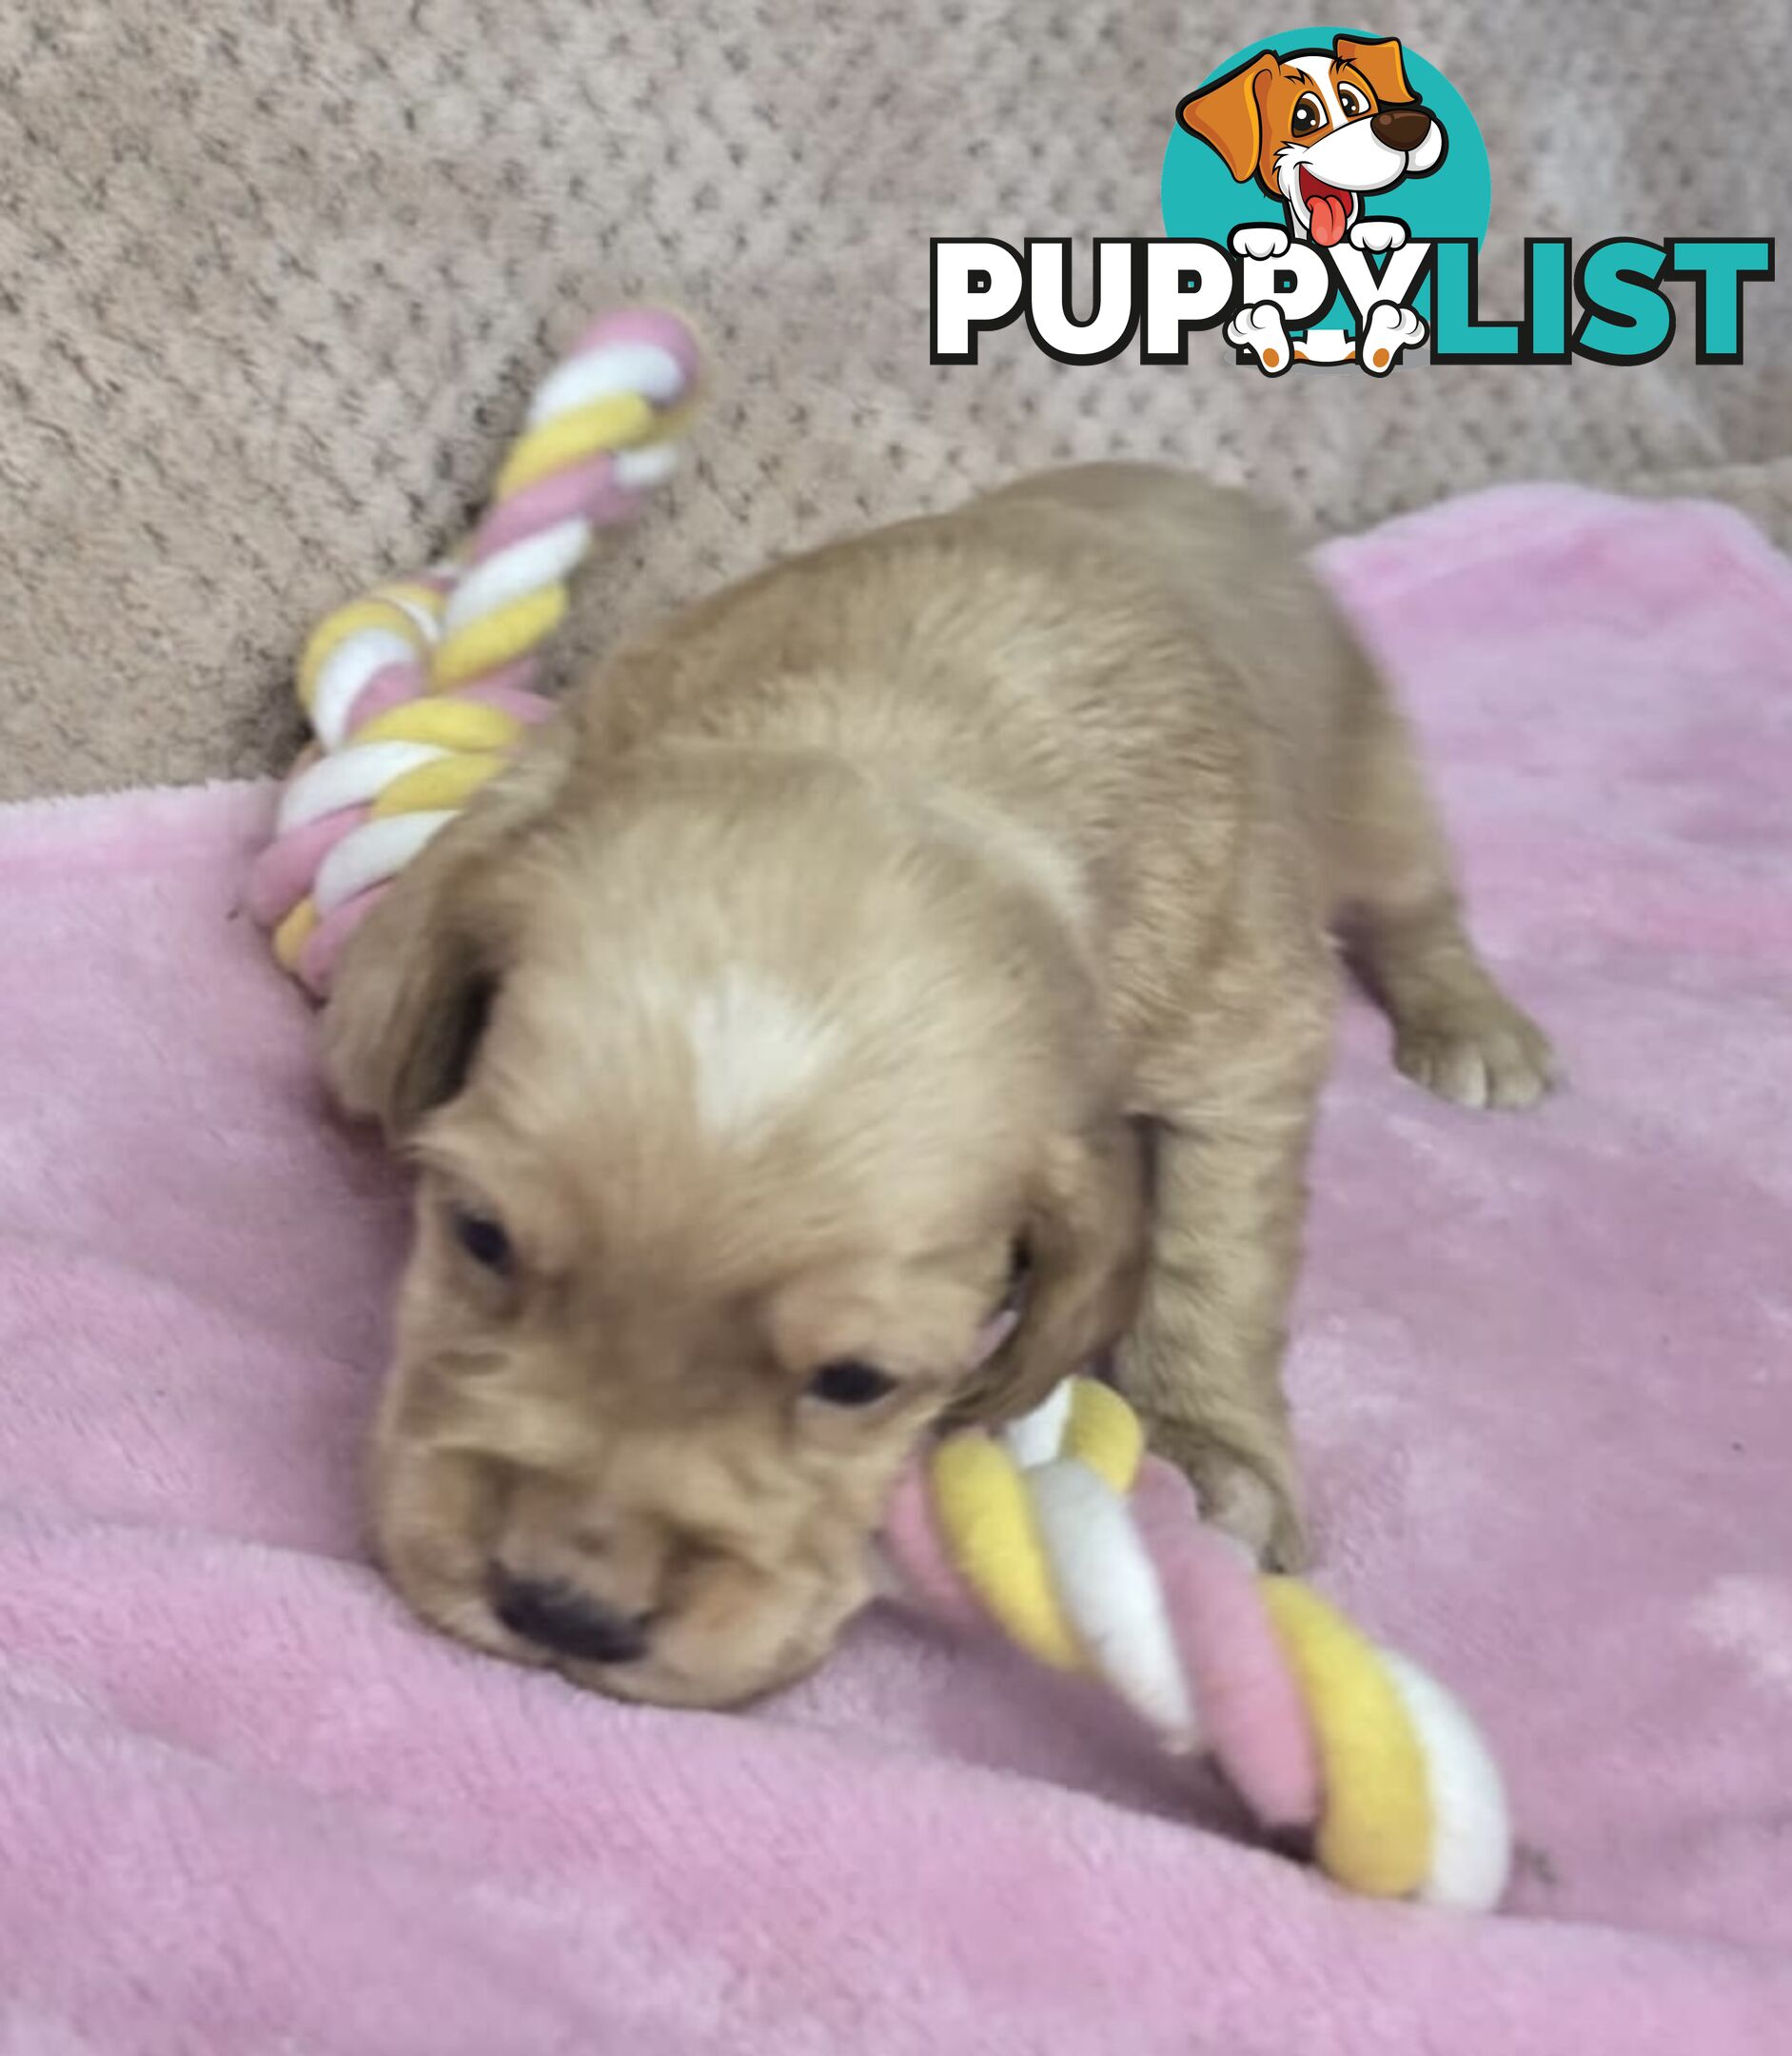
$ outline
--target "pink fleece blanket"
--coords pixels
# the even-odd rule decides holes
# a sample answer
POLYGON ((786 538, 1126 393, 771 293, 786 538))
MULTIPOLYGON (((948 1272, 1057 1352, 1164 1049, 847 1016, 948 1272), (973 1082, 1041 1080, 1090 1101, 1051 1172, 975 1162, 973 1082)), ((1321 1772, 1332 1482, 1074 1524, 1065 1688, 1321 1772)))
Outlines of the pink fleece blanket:
POLYGON ((1792 573, 1719 509, 1521 488, 1452 505, 1329 550, 1326 567, 1398 676, 1433 748, 1491 952, 1563 1040, 1574 1089, 1535 1117, 1474 1117, 1433 1104, 1389 1074, 1375 1018, 1351 1013, 1318 1156, 1311 1255, 1291 1369, 1329 1587, 1469 1698, 1507 1764, 1525 1850, 1510 1913, 1480 1921, 1355 1902, 1237 1839, 1214 1796, 1155 1763, 1067 1688, 890 1619, 868 1621, 821 1678, 750 1719, 629 1711, 463 1653, 414 1628, 361 1559, 356 1477, 404 1224, 392 1176, 323 1117, 307 1014, 231 905, 268 800, 236 789, 26 807, 0 819, 0 2051, 6 2056, 537 2056, 537 2052, 1210 2051, 1250 2056, 1428 2050, 1443 2056, 1730 2056, 1792 2047, 1792 573))

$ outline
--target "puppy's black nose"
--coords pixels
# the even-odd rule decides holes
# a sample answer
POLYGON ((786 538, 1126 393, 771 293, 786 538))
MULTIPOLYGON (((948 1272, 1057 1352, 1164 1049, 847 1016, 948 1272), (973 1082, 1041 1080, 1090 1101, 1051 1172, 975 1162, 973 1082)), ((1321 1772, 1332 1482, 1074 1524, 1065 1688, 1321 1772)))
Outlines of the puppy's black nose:
POLYGON ((1381 109, 1370 119, 1371 131, 1378 140, 1396 150, 1410 152, 1423 143, 1434 120, 1429 110, 1414 104, 1381 109))
POLYGON ((650 1640, 651 1615, 627 1612, 606 1606, 565 1581, 522 1579, 496 1566, 491 1578, 492 1604, 499 1620, 512 1632, 558 1654, 604 1665, 636 1663, 646 1654, 650 1640))

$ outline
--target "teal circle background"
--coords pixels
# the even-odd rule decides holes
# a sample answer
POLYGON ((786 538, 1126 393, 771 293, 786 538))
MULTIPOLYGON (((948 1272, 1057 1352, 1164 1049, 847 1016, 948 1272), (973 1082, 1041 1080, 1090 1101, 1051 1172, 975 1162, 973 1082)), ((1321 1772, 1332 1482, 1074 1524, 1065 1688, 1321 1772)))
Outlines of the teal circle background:
MULTIPOLYGON (((1430 175, 1406 179, 1384 194, 1364 196, 1364 215, 1394 214, 1407 224, 1414 239, 1472 236, 1478 245, 1485 240, 1490 215, 1491 173, 1480 130, 1467 104, 1448 79, 1411 47, 1402 43, 1406 75, 1423 103, 1440 118, 1448 140, 1445 162, 1430 175)), ((1172 122, 1160 182, 1164 228, 1170 236, 1202 238, 1226 246, 1233 228, 1250 223, 1286 223, 1286 209, 1251 181, 1236 183, 1215 150, 1176 125, 1172 122)), ((1284 31, 1244 46, 1177 94, 1178 98, 1239 68, 1264 49, 1285 52, 1329 48, 1339 34, 1372 39, 1379 32, 1345 25, 1322 25, 1284 31)), ((1310 327, 1351 326, 1350 314, 1341 296, 1337 296, 1310 327)), ((1428 315, 1429 281, 1413 304, 1428 315)))

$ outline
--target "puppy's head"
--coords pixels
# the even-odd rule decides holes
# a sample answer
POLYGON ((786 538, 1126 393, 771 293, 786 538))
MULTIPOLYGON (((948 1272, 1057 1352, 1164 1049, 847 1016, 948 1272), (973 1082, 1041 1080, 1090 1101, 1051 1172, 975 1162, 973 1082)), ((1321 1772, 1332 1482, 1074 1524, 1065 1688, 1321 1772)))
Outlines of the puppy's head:
POLYGON ((755 761, 716 750, 581 801, 561 771, 537 766, 473 807, 391 890, 344 958, 325 1027, 329 1063, 345 1103, 385 1120, 418 1166, 417 1228, 374 1458, 376 1536, 388 1573, 419 1613, 478 1646, 623 1696, 708 1706, 735 1702, 795 1677, 816 1661, 867 1594, 869 1542, 901 1464, 938 1415, 1013 1413, 1120 1334, 1135 1289, 1143 1201, 1136 1140, 1111 1099, 1089 975, 1048 872, 1026 853, 871 795, 827 762, 755 761), (1010 1340, 981 1362, 982 1340, 1006 1302, 1021 1315, 1010 1340))
POLYGON ((1418 100, 1408 82, 1399 40, 1339 36, 1329 51, 1261 52, 1245 65, 1185 98, 1177 109, 1179 125, 1216 149, 1236 181, 1255 180, 1263 190, 1286 202, 1297 231, 1324 247, 1342 241, 1360 212, 1360 196, 1437 169, 1447 149, 1444 127, 1418 100))

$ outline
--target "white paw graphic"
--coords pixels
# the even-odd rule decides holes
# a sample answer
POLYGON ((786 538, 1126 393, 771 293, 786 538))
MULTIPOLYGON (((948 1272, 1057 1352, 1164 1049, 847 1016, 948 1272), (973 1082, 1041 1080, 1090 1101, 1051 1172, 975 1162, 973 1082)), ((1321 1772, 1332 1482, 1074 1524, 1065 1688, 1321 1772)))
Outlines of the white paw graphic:
POLYGON ((1401 351, 1423 343, 1428 331, 1425 321, 1411 308, 1384 303, 1372 308, 1358 346, 1358 360, 1371 375, 1384 375, 1397 362, 1401 351))
POLYGON ((1292 357, 1280 307, 1274 301, 1264 301, 1241 309, 1224 330, 1225 338, 1238 349, 1253 353, 1265 374, 1274 376, 1285 372, 1292 357))
POLYGON ((1348 240, 1355 248, 1367 252, 1388 252, 1402 248, 1408 239, 1408 227, 1399 220, 1386 217, 1367 217, 1358 221, 1349 231, 1348 240))
POLYGON ((1290 247, 1290 239, 1285 227, 1271 225, 1246 225, 1233 229, 1230 243, 1234 253, 1253 259, 1271 259, 1285 254, 1290 247))

